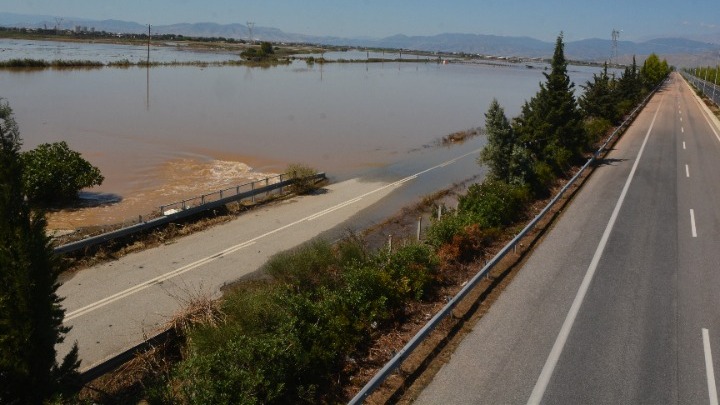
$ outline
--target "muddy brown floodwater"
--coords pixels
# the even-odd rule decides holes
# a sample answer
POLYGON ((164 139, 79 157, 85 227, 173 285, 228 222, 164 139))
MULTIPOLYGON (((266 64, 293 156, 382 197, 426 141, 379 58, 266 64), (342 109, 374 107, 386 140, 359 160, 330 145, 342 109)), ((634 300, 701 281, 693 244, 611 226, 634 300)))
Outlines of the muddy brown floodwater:
MULTIPOLYGON (((49 220, 52 229, 73 229, 80 226, 115 223, 155 211, 161 205, 282 172, 288 163, 304 162, 338 179, 354 177, 374 168, 389 166, 433 145, 434 141, 448 133, 484 125, 484 113, 493 98, 497 98, 510 116, 517 115, 523 102, 534 94, 543 78, 541 69, 527 69, 524 65, 507 67, 426 63, 395 63, 310 65, 298 60, 289 65, 269 68, 209 67, 106 68, 89 70, 44 70, 0 71, 0 96, 8 101, 14 110, 26 150, 45 142, 65 141, 101 170, 106 179, 103 186, 84 191, 82 198, 106 202, 97 207, 51 213, 49 220)), ((596 69, 571 67, 571 76, 578 85, 590 80, 596 69)))

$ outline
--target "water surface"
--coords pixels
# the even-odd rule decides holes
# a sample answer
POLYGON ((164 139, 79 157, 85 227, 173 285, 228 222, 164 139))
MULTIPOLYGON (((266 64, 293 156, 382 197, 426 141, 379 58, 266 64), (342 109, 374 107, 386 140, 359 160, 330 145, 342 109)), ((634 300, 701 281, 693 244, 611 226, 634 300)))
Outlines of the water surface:
MULTIPOLYGON (((484 125, 484 114, 493 98, 497 98, 511 117, 517 115, 523 102, 534 94, 543 78, 541 69, 527 69, 524 65, 504 67, 481 65, 422 63, 395 63, 310 65, 298 60, 290 65, 262 69, 236 66, 212 67, 107 68, 91 70, 33 70, 0 72, 0 96, 10 101, 20 127, 25 149, 44 143, 64 140, 102 170, 107 181, 93 191, 117 195, 123 200, 114 206, 68 213, 58 226, 72 227, 89 223, 112 222, 146 213, 162 204, 282 171, 289 162, 304 162, 339 179, 355 176, 371 168, 386 167, 435 144, 437 139, 450 133, 484 125)), ((571 78, 579 84, 589 80, 598 69, 571 67, 571 78)))

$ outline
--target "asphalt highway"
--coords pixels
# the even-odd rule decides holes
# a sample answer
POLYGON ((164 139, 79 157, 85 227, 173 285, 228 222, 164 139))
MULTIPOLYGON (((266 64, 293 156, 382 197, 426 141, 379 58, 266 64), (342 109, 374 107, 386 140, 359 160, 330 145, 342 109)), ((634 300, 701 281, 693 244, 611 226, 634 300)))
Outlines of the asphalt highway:
POLYGON ((720 152, 720 124, 709 114, 679 74, 673 74, 591 177, 489 312, 481 319, 415 403, 424 404, 718 404, 715 372, 720 366, 720 152))

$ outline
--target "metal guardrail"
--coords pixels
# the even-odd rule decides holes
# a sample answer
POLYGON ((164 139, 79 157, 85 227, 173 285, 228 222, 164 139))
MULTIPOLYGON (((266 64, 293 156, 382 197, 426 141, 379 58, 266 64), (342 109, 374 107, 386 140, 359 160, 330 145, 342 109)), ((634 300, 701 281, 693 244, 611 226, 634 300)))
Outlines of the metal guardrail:
MULTIPOLYGON (((228 203, 250 199, 255 202, 257 196, 264 194, 266 197, 276 190, 282 193, 284 188, 293 184, 295 180, 291 178, 283 180, 283 176, 287 177, 287 173, 276 176, 269 177, 260 181, 265 183, 264 187, 255 188, 256 182, 252 182, 211 193, 161 206, 157 217, 143 221, 141 217, 139 222, 133 225, 60 246, 54 249, 54 254, 65 254, 81 250, 99 244, 147 230, 179 220, 202 212, 220 207, 228 203)), ((316 181, 327 178, 325 173, 318 173, 311 178, 316 181)))
POLYGON ((720 86, 692 75, 684 71, 681 71, 682 76, 695 87, 704 94, 717 105, 720 106, 720 86))
POLYGON ((539 214, 521 231, 461 289, 439 312, 435 314, 421 330, 399 351, 395 355, 350 401, 350 405, 360 404, 386 380, 402 363, 430 334, 452 311, 506 255, 516 247, 522 238, 532 231, 551 209, 580 177, 597 159, 606 149, 610 143, 628 127, 662 84, 662 83, 647 96, 613 132, 593 155, 557 194, 539 214))

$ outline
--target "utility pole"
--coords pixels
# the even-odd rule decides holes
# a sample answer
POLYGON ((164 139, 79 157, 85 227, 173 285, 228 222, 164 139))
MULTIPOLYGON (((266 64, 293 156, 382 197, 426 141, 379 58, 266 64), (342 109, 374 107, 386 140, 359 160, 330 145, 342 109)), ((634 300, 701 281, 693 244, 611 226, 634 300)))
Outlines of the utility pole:
POLYGON ((615 59, 615 63, 617 66, 618 62, 618 42, 621 31, 622 30, 613 29, 612 32, 612 44, 613 58, 615 59))
POLYGON ((246 24, 248 28, 249 32, 249 40, 251 44, 254 44, 253 33, 253 31, 255 24, 254 22, 247 22, 246 24))
POLYGON ((151 31, 151 26, 152 25, 148 24, 148 33, 147 52, 147 64, 149 67, 150 59, 150 49, 151 31))
POLYGON ((56 17, 55 20, 56 20, 56 24, 55 28, 56 34, 57 35, 64 19, 60 17, 56 17))

